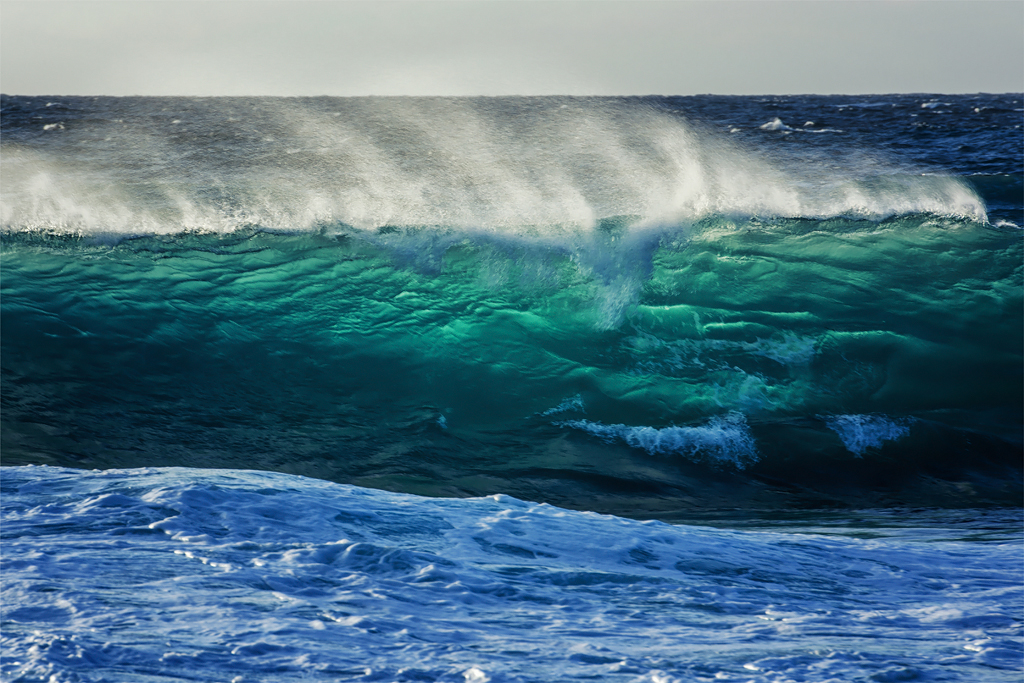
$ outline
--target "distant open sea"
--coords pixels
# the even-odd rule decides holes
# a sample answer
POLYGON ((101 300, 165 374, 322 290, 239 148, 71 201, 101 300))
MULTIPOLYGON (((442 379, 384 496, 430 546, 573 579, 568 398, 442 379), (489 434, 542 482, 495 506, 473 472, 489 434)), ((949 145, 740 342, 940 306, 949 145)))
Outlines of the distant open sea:
POLYGON ((16 682, 322 681, 561 682, 1021 681, 1024 663, 1024 95, 1018 94, 745 97, 143 98, 0 96, 0 680, 16 682))

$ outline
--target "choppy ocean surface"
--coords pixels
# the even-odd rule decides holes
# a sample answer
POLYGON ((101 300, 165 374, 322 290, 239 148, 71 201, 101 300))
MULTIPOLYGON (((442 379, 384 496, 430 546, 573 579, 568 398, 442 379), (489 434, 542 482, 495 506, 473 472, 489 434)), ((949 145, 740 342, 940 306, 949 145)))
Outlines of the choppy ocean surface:
POLYGON ((1022 461, 1024 398, 1024 96, 968 96, 540 98, 0 98, 0 501, 3 541, 0 676, 10 681, 319 680, 444 681, 785 681, 1020 680, 1024 667, 1024 555, 1022 461))
POLYGON ((4 656, 0 670, 7 680, 212 681, 356 680, 375 681, 914 681, 1020 681, 1022 654, 1021 515, 1004 511, 967 515, 917 514, 918 529, 901 515, 868 514, 789 532, 723 530, 570 511, 502 496, 468 499, 424 498, 274 473, 168 468, 89 472, 25 466, 4 471, 4 656))

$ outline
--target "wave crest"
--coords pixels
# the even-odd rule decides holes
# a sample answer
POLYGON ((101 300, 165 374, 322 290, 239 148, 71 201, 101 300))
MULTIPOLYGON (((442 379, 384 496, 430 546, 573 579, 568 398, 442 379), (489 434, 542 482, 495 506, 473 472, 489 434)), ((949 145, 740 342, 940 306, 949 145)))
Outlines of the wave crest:
POLYGON ((255 100, 248 109, 231 100, 192 101, 192 109, 171 121, 153 119, 154 102, 145 99, 115 104, 110 120, 91 124, 71 119, 33 145, 5 142, 0 213, 4 229, 123 234, 156 234, 195 230, 223 232, 253 225, 275 230, 308 230, 338 223, 368 232, 387 226, 433 226, 546 239, 566 231, 592 233, 610 216, 631 216, 630 229, 691 222, 714 215, 828 218, 846 216, 878 219, 914 212, 986 220, 985 206, 972 190, 956 178, 902 173, 880 163, 841 167, 825 158, 799 162, 757 154, 665 112, 631 101, 582 98, 500 98, 492 100, 441 98, 351 98, 312 105, 295 101, 255 100))

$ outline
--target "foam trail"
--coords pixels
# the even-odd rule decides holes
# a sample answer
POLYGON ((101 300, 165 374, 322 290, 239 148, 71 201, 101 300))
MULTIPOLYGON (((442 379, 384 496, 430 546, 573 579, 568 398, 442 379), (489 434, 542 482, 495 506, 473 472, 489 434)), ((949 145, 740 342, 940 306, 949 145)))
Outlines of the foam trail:
POLYGON ((742 469, 758 460, 759 456, 743 415, 739 413, 732 413, 713 418, 705 425, 694 427, 671 427, 630 426, 622 424, 605 424, 583 420, 566 421, 555 424, 585 431, 607 441, 621 440, 633 447, 643 449, 653 454, 677 454, 696 461, 707 461, 715 465, 742 469))
POLYGON ((583 399, 580 393, 565 399, 557 406, 539 413, 540 416, 544 417, 565 412, 584 412, 585 408, 583 399))

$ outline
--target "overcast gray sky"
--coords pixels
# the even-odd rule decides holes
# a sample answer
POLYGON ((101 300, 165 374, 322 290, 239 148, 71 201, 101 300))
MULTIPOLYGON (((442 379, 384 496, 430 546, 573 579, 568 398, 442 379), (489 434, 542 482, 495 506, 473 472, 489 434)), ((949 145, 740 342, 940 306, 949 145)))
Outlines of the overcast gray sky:
POLYGON ((12 94, 143 95, 273 95, 722 94, 935 92, 946 93, 1024 91, 1024 0, 798 1, 573 0, 351 1, 126 0, 110 1, 2 0, 0 7, 0 90, 12 94))

